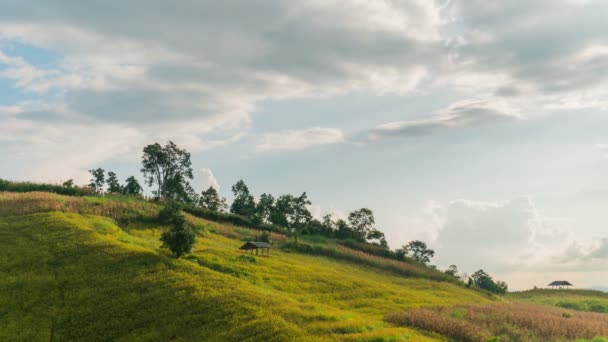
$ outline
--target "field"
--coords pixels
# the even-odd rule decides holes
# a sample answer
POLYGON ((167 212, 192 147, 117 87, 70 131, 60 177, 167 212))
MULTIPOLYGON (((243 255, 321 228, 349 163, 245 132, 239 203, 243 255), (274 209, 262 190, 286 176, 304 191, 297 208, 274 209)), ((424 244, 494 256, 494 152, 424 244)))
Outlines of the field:
POLYGON ((608 294, 595 291, 571 290, 560 291, 532 290, 499 297, 468 289, 441 273, 425 267, 369 255, 321 237, 303 236, 297 244, 288 236, 272 233, 274 247, 269 258, 246 254, 237 249, 245 241, 255 239, 260 231, 210 221, 186 214, 199 237, 193 253, 178 261, 160 247, 159 235, 165 228, 156 221, 161 206, 134 198, 121 196, 89 197, 71 197, 41 192, 23 193, 0 192, 0 341, 54 341, 86 339, 101 340, 131 340, 306 341, 330 340, 343 341, 439 341, 451 339, 461 341, 607 341, 596 336, 608 335, 608 314, 603 313, 608 303, 608 294))
POLYGON ((554 290, 538 289, 508 294, 510 299, 548 305, 579 311, 583 311, 601 313, 608 313, 608 293, 598 291, 570 289, 566 290, 554 290))
MULTIPOLYGON (((243 240, 251 239, 258 231, 211 222, 191 216, 187 218, 200 235, 193 254, 177 261, 160 247, 159 236, 164 228, 154 221, 159 209, 155 204, 123 198, 69 197, 44 193, 0 193, 0 340, 61 341, 87 338, 95 340, 225 340, 229 341, 274 340, 429 341, 446 339, 437 334, 386 322, 383 317, 388 313, 426 306, 450 306, 468 303, 491 303, 498 299, 449 282, 426 279, 427 275, 404 277, 398 265, 383 266, 382 258, 372 258, 344 247, 329 246, 324 250, 317 249, 321 242, 308 241, 308 246, 318 246, 311 254, 288 248, 272 248, 270 257, 259 257, 243 254, 238 249, 243 240)), ((277 246, 288 242, 285 236, 272 234, 277 246)), ((417 272, 416 268, 404 265, 407 272, 417 272)))

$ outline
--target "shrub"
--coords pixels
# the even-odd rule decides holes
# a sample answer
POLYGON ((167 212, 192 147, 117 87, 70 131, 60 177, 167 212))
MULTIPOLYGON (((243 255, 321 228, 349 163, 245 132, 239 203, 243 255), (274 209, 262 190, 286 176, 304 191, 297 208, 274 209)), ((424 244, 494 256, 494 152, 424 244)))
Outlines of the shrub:
POLYGON ((163 233, 160 240, 163 242, 161 248, 167 248, 178 258, 191 251, 196 241, 196 235, 192 229, 187 225, 184 216, 179 214, 171 219, 172 225, 169 231, 163 233))
POLYGON ((73 182, 67 181, 62 185, 49 184, 25 182, 16 182, 0 179, 0 191, 21 192, 48 192, 71 196, 85 196, 94 194, 94 190, 84 187, 73 186, 73 182))

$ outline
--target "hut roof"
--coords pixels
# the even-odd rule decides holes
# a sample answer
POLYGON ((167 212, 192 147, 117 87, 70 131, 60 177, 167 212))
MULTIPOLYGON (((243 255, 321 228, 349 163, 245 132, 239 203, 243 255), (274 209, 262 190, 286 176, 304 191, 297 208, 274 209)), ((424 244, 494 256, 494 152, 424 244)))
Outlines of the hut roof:
POLYGON ((248 241, 242 246, 238 249, 245 250, 261 248, 271 248, 271 246, 269 243, 256 241, 248 241))
POLYGON ((567 281, 554 281, 547 286, 572 286, 572 284, 567 281))

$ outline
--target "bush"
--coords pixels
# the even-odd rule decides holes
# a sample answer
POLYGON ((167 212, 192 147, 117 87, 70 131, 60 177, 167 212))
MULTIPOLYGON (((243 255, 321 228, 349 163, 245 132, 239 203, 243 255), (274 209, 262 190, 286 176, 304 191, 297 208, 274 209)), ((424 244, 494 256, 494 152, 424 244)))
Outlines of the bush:
POLYGON ((162 248, 167 248, 178 258, 187 253, 190 253, 196 241, 196 235, 192 229, 187 225, 184 217, 180 214, 172 219, 172 226, 169 231, 164 232, 161 237, 161 241, 163 242, 162 248))
POLYGON ((174 219, 179 216, 181 216, 181 208, 180 204, 175 201, 169 201, 163 208, 159 213, 158 217, 160 222, 167 225, 172 224, 174 219))

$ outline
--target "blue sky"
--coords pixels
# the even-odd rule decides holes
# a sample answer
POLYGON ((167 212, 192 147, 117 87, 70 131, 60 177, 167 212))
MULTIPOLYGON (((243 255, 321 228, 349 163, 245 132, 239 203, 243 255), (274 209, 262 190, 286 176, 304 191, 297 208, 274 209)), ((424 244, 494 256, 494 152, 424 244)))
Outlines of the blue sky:
POLYGON ((308 193, 313 202, 312 213, 342 216, 359 207, 372 208, 393 249, 413 239, 424 239, 438 252, 434 262, 442 268, 454 263, 470 274, 481 267, 518 290, 564 278, 581 287, 608 286, 608 239, 605 206, 608 195, 608 30, 604 22, 606 2, 578 0, 490 2, 484 1, 332 1, 186 1, 162 4, 136 0, 96 3, 33 0, 2 2, 0 13, 0 178, 57 182, 70 178, 85 184, 88 168, 99 167, 116 171, 123 178, 139 174, 139 155, 146 144, 171 140, 192 151, 198 191, 212 184, 230 199, 229 187, 242 177, 256 194, 308 193))

